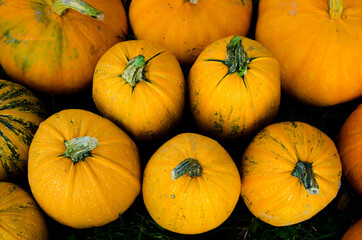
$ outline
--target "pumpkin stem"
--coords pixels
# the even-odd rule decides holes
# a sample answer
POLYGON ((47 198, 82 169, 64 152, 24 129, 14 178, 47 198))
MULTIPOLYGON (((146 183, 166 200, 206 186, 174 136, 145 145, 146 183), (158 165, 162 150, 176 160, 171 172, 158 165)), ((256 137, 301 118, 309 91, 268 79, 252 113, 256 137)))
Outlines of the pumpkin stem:
POLYGON ((319 187, 314 175, 312 168, 312 163, 302 162, 303 161, 298 161, 295 168, 292 173, 292 175, 298 178, 299 180, 304 186, 308 193, 314 195, 319 193, 319 187))
POLYGON ((197 0, 190 0, 191 5, 192 4, 196 4, 197 2, 197 0))
POLYGON ((78 137, 64 142, 66 149, 65 154, 64 152, 63 156, 71 158, 74 163, 76 163, 81 160, 84 160, 85 157, 88 157, 92 155, 89 153, 99 145, 97 139, 93 137, 85 136, 83 137, 78 137))
POLYGON ((192 158, 188 158, 179 163, 172 171, 171 174, 172 179, 175 180, 187 173, 191 177, 197 177, 201 176, 202 168, 202 167, 198 160, 192 158))
POLYGON ((126 67, 121 75, 121 77, 127 81, 131 86, 131 87, 135 87, 136 84, 140 81, 144 81, 146 80, 144 76, 145 61, 145 57, 142 55, 138 55, 138 56, 132 59, 128 62, 126 67))
POLYGON ((343 4, 344 6, 343 0, 329 0, 329 14, 332 19, 336 19, 341 17, 343 10, 343 4))
POLYGON ((238 76, 242 76, 246 74, 247 70, 247 67, 250 62, 250 60, 247 55, 246 51, 243 46, 242 43, 240 36, 234 36, 230 41, 227 46, 227 59, 223 63, 229 67, 229 73, 234 73, 238 75, 238 76))
POLYGON ((68 9, 72 9, 77 11, 83 14, 85 14, 97 19, 98 20, 102 20, 104 16, 104 13, 85 2, 81 0, 56 0, 53 4, 53 11, 59 15, 63 15, 68 9))

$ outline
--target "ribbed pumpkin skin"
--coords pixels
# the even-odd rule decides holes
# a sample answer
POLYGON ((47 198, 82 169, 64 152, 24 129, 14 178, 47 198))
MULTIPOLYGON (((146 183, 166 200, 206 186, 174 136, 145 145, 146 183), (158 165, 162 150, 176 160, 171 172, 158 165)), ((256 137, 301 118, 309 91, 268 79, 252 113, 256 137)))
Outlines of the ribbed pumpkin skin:
POLYGON ((338 148, 342 163, 343 168, 343 175, 358 193, 362 196, 362 131, 362 104, 360 104, 351 114, 346 120, 341 128, 338 138, 338 148))
POLYGON ((342 171, 340 159, 336 148, 332 140, 320 130, 305 123, 297 122, 283 122, 269 125, 257 134, 243 154, 240 169, 242 177, 241 191, 241 195, 246 205, 252 213, 263 221, 275 226, 285 226, 295 224, 311 218, 330 203, 338 193, 342 171), (315 179, 319 187, 319 194, 310 194, 296 176, 291 175, 298 161, 311 163, 315 179))
POLYGON ((227 219, 233 210, 240 196, 240 176, 237 168, 230 156, 219 143, 209 138, 198 134, 190 133, 183 133, 174 137, 162 145, 153 155, 146 165, 144 172, 142 189, 145 205, 152 218, 162 227, 174 232, 185 234, 194 234, 206 232, 218 226, 227 219), (188 158, 193 158, 199 161, 203 169, 200 177, 191 177, 186 174, 175 180, 171 179, 171 172, 179 163, 188 158))
POLYGON ((40 123, 45 119, 46 115, 45 109, 39 99, 30 91, 26 88, 22 86, 12 82, 0 79, 0 164, 0 180, 3 181, 3 180, 19 178, 25 175, 28 161, 28 152, 30 144, 37 129, 40 123))
POLYGON ((0 7, 0 63, 9 77, 21 84, 35 90, 50 94, 65 94, 78 92, 90 86, 95 66, 100 57, 112 46, 123 39, 124 35, 127 31, 127 21, 125 11, 121 1, 117 0, 84 0, 91 5, 105 13, 103 20, 98 20, 74 10, 69 10, 61 16, 52 11, 53 1, 49 0, 2 0, 0 7))
POLYGON ((28 178, 32 193, 42 209, 50 216, 60 223, 76 228, 83 228, 104 225, 118 218, 133 202, 140 191, 140 161, 137 147, 131 139, 119 128, 109 120, 88 111, 75 109, 69 109, 56 113, 44 121, 40 126, 29 149, 29 159, 28 178), (74 138, 85 136, 95 137, 98 141, 99 145, 90 152, 90 156, 73 164, 72 158, 63 156, 66 148, 64 142, 74 138))
POLYGON ((329 14, 328 0, 260 0, 259 5, 258 18, 256 28, 256 39, 271 51, 279 61, 281 67, 282 87, 287 93, 304 103, 319 106, 330 106, 349 101, 362 96, 362 70, 360 66, 362 53, 362 30, 361 25, 362 5, 360 1, 353 0, 335 1, 344 3, 343 12, 340 18, 332 19, 329 14))
POLYGON ((43 214, 31 195, 20 187, 12 183, 6 182, 0 182, 0 217, 1 221, 0 228, 0 233, 1 239, 6 240, 44 240, 48 239, 48 233, 46 223, 43 214))
POLYGON ((192 114, 200 131, 217 138, 226 139, 232 139, 247 135, 264 126, 272 120, 278 112, 280 101, 281 88, 280 83, 280 69, 277 61, 269 51, 256 41, 243 37, 240 38, 250 60, 246 75, 240 76, 235 73, 229 73, 229 68, 222 61, 226 60, 227 56, 226 48, 233 36, 218 40, 213 43, 202 52, 193 65, 188 76, 189 101, 192 114))
POLYGON ((94 75, 93 84, 93 99, 98 109, 102 115, 115 122, 137 139, 146 140, 158 138, 166 134, 180 121, 183 111, 185 99, 185 82, 182 70, 174 55, 169 51, 160 45, 144 40, 133 40, 119 43, 114 46, 104 54, 97 64, 94 75), (144 71, 145 81, 140 81, 133 87, 123 78, 120 76, 124 71, 129 61, 139 55, 144 56, 146 63, 144 71))
POLYGON ((252 8, 252 0, 226 0, 222 1, 218 0, 198 0, 194 5, 188 0, 132 0, 129 10, 129 18, 130 24, 137 39, 144 39, 158 43, 170 49, 173 53, 182 64, 192 64, 203 49, 216 40, 232 35, 241 35, 246 36, 249 30, 251 20, 252 8))
POLYGON ((355 240, 362 239, 362 218, 355 223, 346 231, 341 240, 355 240))

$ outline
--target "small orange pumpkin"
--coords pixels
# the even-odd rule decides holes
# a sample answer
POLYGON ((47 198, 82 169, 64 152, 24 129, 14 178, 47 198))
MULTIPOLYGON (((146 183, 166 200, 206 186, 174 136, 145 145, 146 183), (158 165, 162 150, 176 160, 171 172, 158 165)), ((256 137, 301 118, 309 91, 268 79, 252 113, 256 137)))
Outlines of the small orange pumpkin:
POLYGON ((358 240, 362 239, 362 219, 360 219, 349 228, 344 234, 341 240, 358 240))
POLYGON ((97 64, 94 75, 93 84, 93 99, 96 106, 102 115, 118 124, 136 139, 147 140, 158 138, 164 135, 177 125, 182 116, 185 98, 185 82, 182 70, 178 62, 173 54, 165 48, 160 45, 144 40, 133 40, 119 43, 114 46, 105 53, 97 64))
POLYGON ((90 86, 95 66, 100 57, 112 46, 123 39, 127 31, 127 20, 124 8, 121 0, 86 0, 86 2, 79 0, 2 0, 0 6, 0 63, 9 77, 15 81, 29 88, 46 93, 55 94, 65 94, 78 92, 90 86))
POLYGON ((129 18, 130 24, 137 39, 143 39, 158 43, 171 50, 172 52, 182 64, 192 64, 203 49, 216 40, 232 35, 239 35, 246 36, 250 26, 252 11, 252 0, 151 0, 132 0, 129 9, 129 18))
POLYGON ((342 163, 343 169, 343 175, 358 193, 362 196, 362 102, 350 115, 346 120, 340 130, 338 138, 338 148, 342 163))
POLYGON ((361 25, 362 5, 360 1, 355 0, 262 0, 259 2, 258 15, 255 36, 256 40, 262 44, 274 54, 280 64, 281 70, 281 83, 285 92, 304 103, 319 106, 330 106, 356 99, 362 96, 362 83, 361 79, 362 73, 361 63, 362 49, 362 29, 361 25))
POLYGON ((142 188, 144 202, 147 209, 151 216, 160 226, 174 232, 185 234, 196 234, 205 232, 215 228, 225 221, 229 216, 235 207, 240 195, 240 177, 239 172, 233 160, 223 147, 215 141, 207 137, 198 134, 190 133, 183 133, 174 137, 162 145, 153 155, 145 167, 142 188))
POLYGON ((246 205, 255 216, 265 222, 275 226, 285 226, 295 224, 311 218, 329 204, 335 197, 339 190, 342 171, 341 164, 337 149, 333 141, 319 129, 302 122, 283 122, 272 124, 266 127, 256 135, 243 154, 241 164, 242 183, 241 188, 241 195, 246 205))
POLYGON ((202 52, 193 65, 190 71, 188 79, 189 97, 190 109, 198 127, 201 131, 213 137, 224 139, 230 139, 248 135, 268 124, 274 118, 277 113, 279 108, 281 91, 280 80, 280 69, 277 61, 269 51, 256 41, 240 36, 231 36, 219 40, 213 43, 202 52))
POLYGON ((28 178, 32 193, 42 209, 51 217, 62 224, 75 228, 84 228, 104 225, 118 218, 133 202, 140 192, 141 185, 140 180, 141 173, 139 156, 137 147, 128 135, 109 120, 88 111, 75 109, 68 109, 54 114, 40 124, 29 149, 28 178))
POLYGON ((0 228, 0 238, 6 240, 44 240, 48 239, 47 225, 41 210, 30 194, 17 185, 9 182, 0 182, 0 217, 1 221, 0 228))

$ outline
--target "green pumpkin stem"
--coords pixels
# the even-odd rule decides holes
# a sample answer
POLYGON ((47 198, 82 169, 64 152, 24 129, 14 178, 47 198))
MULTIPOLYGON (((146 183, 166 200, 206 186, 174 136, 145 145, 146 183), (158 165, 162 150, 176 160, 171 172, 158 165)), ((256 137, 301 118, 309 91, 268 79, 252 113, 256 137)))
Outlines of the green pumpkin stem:
POLYGON ((121 77, 127 81, 131 86, 131 87, 135 87, 137 83, 141 81, 145 81, 144 73, 144 69, 146 64, 145 61, 145 57, 142 55, 138 55, 138 56, 132 59, 128 62, 126 67, 121 75, 121 77))
POLYGON ((98 20, 102 20, 104 16, 104 13, 85 2, 81 0, 56 0, 53 4, 53 11, 59 15, 63 15, 68 9, 72 9, 77 11, 83 14, 85 14, 97 19, 98 20))
POLYGON ((344 6, 343 0, 329 0, 329 14, 332 19, 335 19, 340 18, 343 12, 343 4, 344 6))
POLYGON ((303 185, 309 194, 310 193, 311 195, 315 195, 319 193, 319 187, 314 175, 312 167, 312 163, 302 162, 303 161, 298 161, 294 170, 291 174, 299 179, 299 180, 303 185))
POLYGON ((93 137, 85 136, 83 137, 78 137, 64 142, 66 149, 65 154, 64 152, 63 156, 71 158, 74 163, 76 163, 81 160, 84 160, 85 157, 88 157, 92 155, 89 153, 99 145, 97 139, 93 137))
POLYGON ((191 177, 197 177, 201 176, 202 168, 202 167, 198 160, 192 158, 188 158, 179 163, 172 171, 171 174, 172 179, 175 180, 187 173, 191 177))
POLYGON ((250 60, 247 55, 246 51, 243 46, 242 43, 240 36, 234 36, 230 41, 227 46, 227 59, 223 63, 229 67, 229 73, 234 73, 238 75, 238 76, 242 76, 246 74, 248 65, 250 62, 250 60))

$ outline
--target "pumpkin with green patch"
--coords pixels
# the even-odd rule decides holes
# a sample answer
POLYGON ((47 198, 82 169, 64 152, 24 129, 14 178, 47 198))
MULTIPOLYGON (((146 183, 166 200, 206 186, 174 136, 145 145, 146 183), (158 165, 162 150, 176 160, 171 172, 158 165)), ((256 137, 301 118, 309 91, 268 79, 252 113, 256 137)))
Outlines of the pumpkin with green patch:
POLYGON ((93 84, 93 98, 96 106, 102 115, 110 119, 116 123, 137 139, 147 140, 162 137, 175 127, 181 119, 183 111, 185 98, 185 82, 182 70, 179 63, 174 55, 170 51, 158 44, 143 40, 133 40, 119 43, 108 50, 102 57, 97 64, 94 75, 93 84))
POLYGON ((255 216, 265 222, 275 226, 285 226, 295 224, 311 218, 328 205, 336 196, 340 187, 342 171, 340 158, 335 144, 328 136, 318 129, 308 124, 301 122, 282 122, 269 125, 259 132, 254 138, 246 149, 242 156, 240 172, 242 176, 241 195, 246 205, 255 216))
POLYGON ((240 175, 238 169, 233 160, 226 150, 216 141, 208 137, 199 134, 191 133, 183 133, 174 137, 165 143, 152 155, 145 168, 143 177, 142 192, 145 205, 152 218, 162 227, 174 232, 185 234, 197 234, 209 231, 217 227, 225 221, 230 215, 234 209, 240 196, 240 175))
POLYGON ((0 180, 13 179, 20 178, 26 175, 26 171, 28 160, 28 150, 34 135, 40 123, 46 116, 45 110, 39 99, 30 91, 25 87, 9 81, 0 79, 0 164, 0 180))
POLYGON ((57 0, 53 1, 37 0, 3 0, 0 5, 0 63, 9 77, 15 81, 29 88, 46 93, 55 94, 65 94, 78 92, 90 87, 95 65, 104 52, 119 41, 123 40, 127 30, 127 20, 122 1, 116 0, 89 0, 85 2, 81 0, 57 0))
POLYGON ((7 182, 0 182, 0 217, 1 221, 0 228, 0 235, 1 239, 6 240, 48 240, 48 232, 45 219, 41 210, 31 195, 19 186, 13 183, 7 182))
POLYGON ((280 80, 280 72, 278 62, 268 50, 256 41, 240 36, 231 36, 219 40, 213 43, 204 50, 197 59, 190 71, 188 79, 189 95, 189 101, 192 114, 196 121, 197 125, 201 131, 211 136, 223 139, 230 139, 237 138, 248 135, 270 122, 275 116, 279 108, 281 91, 280 80))

